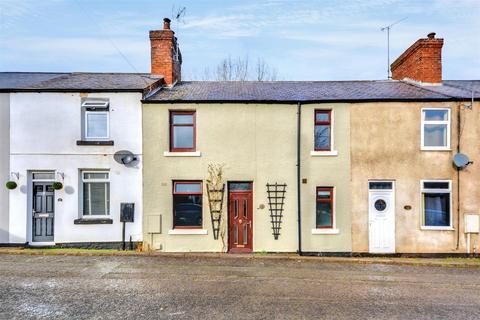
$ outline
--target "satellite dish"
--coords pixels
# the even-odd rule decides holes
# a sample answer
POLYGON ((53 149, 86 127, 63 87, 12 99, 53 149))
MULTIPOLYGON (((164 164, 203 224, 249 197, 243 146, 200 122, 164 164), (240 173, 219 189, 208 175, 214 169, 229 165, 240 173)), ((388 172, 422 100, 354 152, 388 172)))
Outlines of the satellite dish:
POLYGON ((115 153, 114 156, 115 161, 126 166, 132 165, 134 162, 138 161, 138 157, 131 152, 126 150, 122 150, 115 153))
POLYGON ((456 168, 461 169, 465 168, 468 165, 472 163, 469 159, 468 156, 462 153, 458 153, 454 155, 453 159, 453 163, 456 168))

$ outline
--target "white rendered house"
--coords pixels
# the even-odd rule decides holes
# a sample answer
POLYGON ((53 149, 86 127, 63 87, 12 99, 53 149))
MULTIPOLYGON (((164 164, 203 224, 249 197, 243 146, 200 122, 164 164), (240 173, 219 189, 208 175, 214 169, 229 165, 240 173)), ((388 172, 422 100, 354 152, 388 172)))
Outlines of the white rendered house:
POLYGON ((163 79, 146 74, 116 74, 82 73, 52 74, 47 75, 4 73, 0 77, 9 78, 2 85, 0 121, 2 121, 2 143, 0 168, 3 178, 16 182, 18 186, 11 190, 2 189, 0 195, 0 243, 14 244, 95 247, 120 247, 123 235, 123 224, 120 220, 121 205, 134 209, 134 221, 125 223, 125 239, 136 243, 142 241, 142 114, 141 101, 147 93, 161 83, 163 79), (5 137, 4 123, 9 125, 9 138, 5 137), (31 82, 13 81, 17 78, 27 77, 31 82), (31 81, 38 76, 41 81, 31 81))

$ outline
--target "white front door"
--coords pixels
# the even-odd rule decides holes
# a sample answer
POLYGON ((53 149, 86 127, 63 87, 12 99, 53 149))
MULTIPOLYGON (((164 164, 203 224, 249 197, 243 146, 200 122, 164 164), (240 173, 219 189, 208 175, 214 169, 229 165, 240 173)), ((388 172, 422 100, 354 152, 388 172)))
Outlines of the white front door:
POLYGON ((395 253, 395 206, 394 183, 393 181, 369 181, 369 253, 395 253))

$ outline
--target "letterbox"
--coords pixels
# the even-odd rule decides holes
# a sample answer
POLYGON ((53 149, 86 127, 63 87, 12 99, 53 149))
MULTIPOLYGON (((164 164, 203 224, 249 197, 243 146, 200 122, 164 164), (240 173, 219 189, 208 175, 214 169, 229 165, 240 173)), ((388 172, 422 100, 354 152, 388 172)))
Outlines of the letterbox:
POLYGON ((121 203, 121 209, 120 218, 120 222, 134 222, 134 203, 121 203))

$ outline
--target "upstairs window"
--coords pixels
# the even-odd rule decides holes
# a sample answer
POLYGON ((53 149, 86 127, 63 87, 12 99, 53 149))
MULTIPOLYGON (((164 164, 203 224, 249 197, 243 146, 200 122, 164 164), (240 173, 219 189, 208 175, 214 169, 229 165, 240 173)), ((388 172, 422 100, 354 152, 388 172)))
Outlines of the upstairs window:
POLYGON ((175 152, 191 152, 195 151, 196 147, 196 111, 170 111, 170 151, 175 152))
POLYGON ((422 226, 425 228, 435 229, 448 228, 452 228, 451 199, 451 181, 444 181, 435 180, 431 181, 421 181, 421 193, 423 216, 422 226))
POLYGON ((109 102, 102 100, 85 100, 82 104, 84 115, 84 139, 89 140, 102 140, 109 139, 109 102))
POLYGON ((175 181, 173 184, 173 192, 174 228, 202 228, 202 182, 198 181, 175 181))
POLYGON ((334 187, 317 187, 316 194, 316 228, 333 228, 334 222, 334 187))
POLYGON ((109 215, 110 205, 110 191, 109 172, 99 171, 82 171, 81 173, 83 189, 82 187, 83 207, 83 216, 102 216, 109 215))
POLYGON ((314 145, 315 151, 331 151, 332 147, 331 126, 332 121, 331 117, 332 113, 331 110, 315 110, 315 116, 314 139, 314 145))
POLYGON ((450 148, 450 109, 444 108, 424 108, 422 111, 422 121, 421 144, 422 149, 427 150, 444 150, 450 148))

